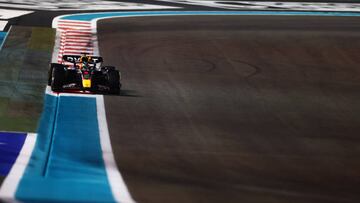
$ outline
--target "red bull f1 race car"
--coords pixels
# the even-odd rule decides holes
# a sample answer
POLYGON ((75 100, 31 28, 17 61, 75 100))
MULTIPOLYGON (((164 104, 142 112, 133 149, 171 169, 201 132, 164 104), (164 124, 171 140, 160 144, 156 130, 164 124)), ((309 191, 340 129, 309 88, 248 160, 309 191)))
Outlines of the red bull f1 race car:
POLYGON ((61 92, 68 91, 72 92, 93 93, 98 93, 119 94, 121 86, 120 79, 120 72, 112 66, 101 66, 103 58, 99 56, 89 56, 84 54, 82 55, 65 55, 62 57, 63 61, 62 63, 51 63, 49 71, 48 84, 54 92, 61 92))

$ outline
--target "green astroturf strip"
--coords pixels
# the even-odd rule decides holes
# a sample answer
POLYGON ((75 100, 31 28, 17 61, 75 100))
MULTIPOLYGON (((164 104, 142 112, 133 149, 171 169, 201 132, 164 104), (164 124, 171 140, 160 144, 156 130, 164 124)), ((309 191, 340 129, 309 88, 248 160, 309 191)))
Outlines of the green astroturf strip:
POLYGON ((10 30, 0 52, 0 131, 15 131, 36 132, 38 122, 42 109, 44 90, 46 85, 48 64, 50 63, 55 37, 55 30, 48 28, 13 26, 10 30))

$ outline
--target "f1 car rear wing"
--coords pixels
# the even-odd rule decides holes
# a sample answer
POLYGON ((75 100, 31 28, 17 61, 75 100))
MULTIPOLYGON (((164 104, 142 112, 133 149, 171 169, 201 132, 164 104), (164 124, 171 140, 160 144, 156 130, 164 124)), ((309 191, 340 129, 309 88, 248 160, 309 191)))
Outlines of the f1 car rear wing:
MULTIPOLYGON (((63 55, 62 59, 67 62, 73 63, 77 64, 75 63, 80 63, 80 60, 82 56, 80 55, 63 55)), ((89 63, 95 64, 103 62, 103 58, 99 56, 87 56, 89 59, 89 63)))

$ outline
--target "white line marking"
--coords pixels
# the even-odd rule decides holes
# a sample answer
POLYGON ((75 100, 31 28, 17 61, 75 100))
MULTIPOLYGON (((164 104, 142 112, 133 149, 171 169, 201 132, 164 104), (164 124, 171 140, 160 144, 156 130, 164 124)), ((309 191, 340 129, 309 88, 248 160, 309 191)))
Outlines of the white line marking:
POLYGON ((87 24, 85 25, 91 24, 87 21, 75 20, 68 21, 70 20, 58 20, 59 23, 63 23, 68 24, 66 23, 72 24, 76 23, 77 24, 87 24))
POLYGON ((74 25, 72 26, 76 25, 78 27, 88 27, 91 25, 87 22, 84 22, 72 20, 73 21, 59 21, 59 27, 61 27, 63 25, 67 26, 70 25, 74 25))
POLYGON ((88 47, 93 45, 92 44, 91 41, 85 42, 67 42, 69 41, 66 42, 61 44, 61 46, 72 46, 74 47, 79 46, 83 47, 84 46, 88 47))
MULTIPOLYGON (((1 50, 5 43, 5 42, 9 35, 5 35, 5 37, 0 45, 0 50, 1 50)), ((10 27, 8 31, 9 34, 10 32, 12 27, 10 27)))
POLYGON ((46 86, 45 93, 46 94, 53 96, 58 96, 58 93, 56 93, 52 91, 50 86, 46 86))
POLYGON ((79 51, 85 50, 89 50, 91 51, 95 49, 90 47, 84 46, 67 46, 63 48, 65 49, 63 50, 68 51, 66 50, 73 51, 77 51, 81 50, 79 51))
POLYGON ((77 41, 89 41, 93 40, 93 38, 83 37, 61 37, 61 40, 65 41, 64 40, 70 41, 68 40, 77 41))
POLYGON ((83 28, 67 27, 60 27, 62 28, 58 28, 60 32, 61 31, 65 32, 69 31, 84 32, 91 32, 91 28, 83 28))
POLYGON ((0 9, 0 19, 9 19, 21 16, 32 13, 34 12, 32 11, 16 10, 8 9, 0 9))
POLYGON ((0 21, 0 31, 3 31, 5 28, 8 22, 9 21, 0 21))
POLYGON ((92 31, 91 29, 85 30, 87 29, 80 30, 82 29, 76 29, 78 30, 74 29, 66 29, 68 30, 64 30, 62 31, 66 33, 66 35, 73 34, 80 34, 84 35, 82 34, 87 34, 91 35, 92 34, 91 30, 92 31))
POLYGON ((59 96, 64 97, 82 97, 95 98, 100 95, 89 94, 73 93, 59 93, 59 96))
POLYGON ((68 37, 74 37, 85 38, 89 38, 89 40, 92 36, 92 34, 80 33, 70 33, 65 35, 68 37))
POLYGON ((64 38, 62 43, 72 43, 72 42, 75 43, 79 43, 77 42, 82 43, 86 43, 91 42, 91 39, 68 39, 64 38), (65 41, 66 39, 66 42, 65 41))
POLYGON ((32 133, 28 133, 26 139, 22 148, 13 166, 10 171, 10 172, 5 179, 0 189, 0 200, 7 202, 15 202, 15 194, 16 190, 21 178, 22 177, 30 159, 33 150, 36 142, 37 134, 32 133))
POLYGON ((84 34, 92 34, 91 31, 91 29, 62 29, 62 32, 63 30, 66 34, 67 35, 72 33, 79 34, 77 33, 84 34))
POLYGON ((90 28, 86 28, 70 27, 59 27, 58 29, 59 31, 68 32, 72 32, 70 31, 77 32, 90 32, 93 30, 90 28))
POLYGON ((116 201, 123 203, 133 203, 135 202, 132 198, 120 173, 117 167, 112 150, 109 133, 108 128, 104 103, 104 99, 102 95, 98 95, 96 98, 98 123, 100 134, 100 141, 107 173, 108 180, 111 186, 112 192, 116 201))
POLYGON ((67 48, 62 51, 67 52, 76 52, 80 51, 85 52, 92 52, 93 50, 93 49, 79 48, 81 47, 77 48, 67 48))
POLYGON ((66 97, 70 97, 68 96, 75 97, 84 97, 95 98, 97 98, 95 97, 100 95, 88 94, 72 93, 56 93, 52 91, 50 86, 47 85, 46 87, 45 94, 51 95, 57 97, 65 96, 66 97))
POLYGON ((59 28, 67 27, 78 28, 90 28, 90 24, 84 24, 72 22, 64 23, 66 22, 63 22, 59 23, 58 29, 59 28))
POLYGON ((174 0, 157 0, 159 1, 175 3, 182 4, 194 5, 211 7, 227 9, 241 9, 264 10, 293 10, 306 11, 304 10, 311 11, 339 11, 360 12, 360 3, 334 3, 328 2, 330 3, 324 2, 295 2, 273 1, 245 1, 223 0, 180 0, 182 1, 174 0))
POLYGON ((66 36, 62 36, 61 39, 65 40, 69 39, 73 39, 86 40, 92 40, 92 37, 94 36, 86 36, 72 35, 64 35, 66 36))
POLYGON ((0 7, 17 8, 25 9, 44 10, 56 11, 79 10, 140 10, 163 9, 175 9, 180 7, 165 6, 149 4, 131 3, 118 2, 102 0, 61 0, 63 1, 55 0, 44 0, 40 1, 32 0, 0 0, 0 7))
MULTIPOLYGON (((63 55, 81 55, 81 53, 85 52, 82 50, 80 51, 65 51, 64 50, 63 55)), ((88 55, 93 55, 92 52, 88 52, 88 55)))

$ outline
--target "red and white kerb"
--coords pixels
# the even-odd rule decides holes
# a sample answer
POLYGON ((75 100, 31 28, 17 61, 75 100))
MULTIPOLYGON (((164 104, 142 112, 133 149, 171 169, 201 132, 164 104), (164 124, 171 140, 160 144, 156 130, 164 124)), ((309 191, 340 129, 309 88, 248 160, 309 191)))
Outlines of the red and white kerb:
MULTIPOLYGON (((92 33, 91 22, 78 21, 74 20, 59 20, 58 22, 57 31, 60 32, 60 47, 58 57, 58 63, 62 63, 62 55, 81 55, 81 53, 86 53, 89 55, 94 55, 94 41, 96 41, 96 34, 92 33)), ((64 63, 68 65, 72 64, 68 62, 64 63)))

